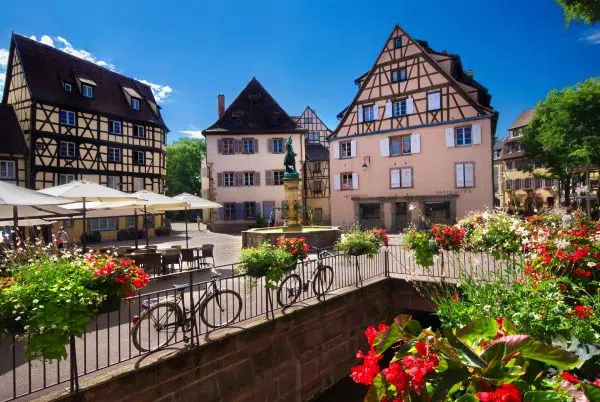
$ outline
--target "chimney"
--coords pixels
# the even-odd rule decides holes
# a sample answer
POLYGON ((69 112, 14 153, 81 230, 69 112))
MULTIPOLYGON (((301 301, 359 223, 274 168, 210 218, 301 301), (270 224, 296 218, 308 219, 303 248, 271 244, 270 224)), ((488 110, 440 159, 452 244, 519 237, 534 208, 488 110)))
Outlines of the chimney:
POLYGON ((221 118, 224 113, 225 109, 225 100, 224 95, 220 94, 218 96, 218 118, 221 118))
POLYGON ((464 75, 470 78, 473 78, 473 74, 474 75, 472 70, 465 70, 464 73, 464 75))

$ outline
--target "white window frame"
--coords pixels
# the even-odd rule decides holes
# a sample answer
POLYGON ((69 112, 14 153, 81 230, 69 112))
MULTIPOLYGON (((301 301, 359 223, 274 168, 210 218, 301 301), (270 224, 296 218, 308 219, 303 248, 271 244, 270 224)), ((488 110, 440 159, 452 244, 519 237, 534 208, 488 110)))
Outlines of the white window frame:
POLYGON ((243 203, 244 209, 244 219, 248 220, 257 218, 256 217, 256 213, 257 215, 256 208, 256 202, 245 202, 243 203), (252 213, 247 213, 250 212, 252 213))
POLYGON ((414 188, 413 177, 413 167, 403 167, 401 168, 394 168, 390 169, 390 189, 407 188, 414 188), (403 180, 403 172, 409 170, 410 170, 410 182, 407 180, 403 180), (395 172, 398 176, 398 181, 396 185, 393 180, 393 176, 395 172))
POLYGON ((403 67, 398 69, 392 70, 391 79, 393 83, 406 81, 407 79, 407 72, 406 67, 403 67), (396 75, 396 77, 393 76, 396 75))
POLYGON ((118 134, 118 135, 122 134, 122 123, 119 121, 110 120, 108 121, 108 125, 109 133, 112 134, 118 134))
POLYGON ((254 186, 255 184, 255 176, 254 178, 255 172, 244 172, 244 186, 254 186))
POLYGON ((0 160, 0 179, 15 179, 16 177, 16 164, 14 160, 0 160))
POLYGON ((67 184, 71 182, 76 180, 76 178, 74 174, 59 174, 58 177, 58 185, 67 184))
POLYGON ((136 217, 134 216, 127 216, 126 219, 126 228, 135 228, 136 226, 136 217))
POLYGON ((273 185, 283 185, 283 180, 285 171, 281 170, 275 170, 271 173, 273 173, 273 185))
POLYGON ((141 125, 134 125, 134 131, 133 136, 137 138, 145 138, 145 127, 141 125), (141 135, 140 133, 141 130, 141 135))
POLYGON ((108 146, 107 151, 108 162, 121 162, 122 160, 122 151, 120 148, 114 147, 109 147, 108 146))
POLYGON ((134 177, 133 180, 133 190, 134 192, 144 190, 145 188, 145 182, 143 177, 134 177))
POLYGON ((389 152, 390 156, 397 156, 410 155, 412 152, 412 148, 411 135, 410 134, 406 135, 403 135, 390 138, 389 143, 390 150, 389 152), (400 146, 399 153, 394 153, 393 142, 399 140, 400 146), (408 142, 408 147, 405 147, 405 140, 409 141, 408 142))
POLYGON ((473 145, 473 136, 472 127, 470 126, 462 126, 464 127, 459 127, 455 128, 455 147, 468 147, 473 145), (467 138, 466 133, 467 129, 468 130, 469 140, 468 144, 466 141, 467 138), (462 144, 459 143, 459 138, 462 138, 462 144))
POLYGON ((404 116, 408 114, 407 107, 407 99, 403 99, 401 100, 397 100, 392 103, 392 115, 393 117, 397 117, 404 116), (404 107, 404 113, 401 112, 404 107))
POLYGON ((82 95, 87 98, 93 98, 94 96, 94 90, 93 86, 85 84, 82 84, 81 91, 82 89, 82 95))
POLYGON ((99 218, 91 218, 88 220, 90 231, 102 231, 117 230, 117 217, 101 217, 99 218))
POLYGON ((75 112, 70 111, 66 110, 60 110, 59 115, 59 121, 61 125, 72 126, 76 126, 76 116, 75 112), (63 118, 64 115, 64 120, 63 118))
POLYGON ((121 190, 121 186, 122 182, 121 181, 121 177, 117 176, 107 176, 107 187, 118 190, 121 190))
POLYGON ((363 108, 363 121, 366 122, 370 122, 375 120, 375 109, 376 105, 364 105, 363 108))
POLYGON ((339 147, 340 145, 340 158, 351 158, 352 156, 351 141, 342 141, 344 142, 340 142, 339 147))
POLYGON ((428 93, 427 96, 427 110, 430 111, 434 111, 441 110, 442 101, 441 98, 441 91, 437 90, 438 91, 433 91, 428 93), (434 96, 437 95, 437 104, 436 106, 434 102, 432 102, 433 96, 434 96))
POLYGON ((138 150, 134 150, 132 154, 133 161, 135 165, 145 165, 146 161, 145 156, 145 151, 138 150), (138 155, 142 156, 141 161, 140 163, 140 158, 139 160, 138 155))
POLYGON ((141 103, 140 99, 131 97, 131 108, 134 110, 140 110, 141 103))
POLYGON ((59 144, 59 156, 65 158, 75 158, 77 153, 77 148, 75 142, 67 141, 60 141, 59 144))
POLYGON ((282 138, 274 138, 273 141, 273 153, 283 153, 284 151, 284 139, 282 138), (278 144, 277 146, 275 145, 278 144))
POLYGON ((243 138, 242 141, 242 152, 246 154, 251 154, 255 153, 254 144, 254 139, 252 138, 243 138), (248 148, 247 146, 248 143, 248 148))
POLYGON ((475 167, 475 162, 461 162, 455 164, 454 174, 455 176, 455 184, 456 188, 473 188, 476 186, 475 167), (472 176, 471 181, 472 181, 471 185, 467 185, 466 166, 471 164, 472 176), (457 175, 457 169, 461 166, 462 176, 462 185, 459 181, 457 175))
POLYGON ((233 187, 234 185, 234 179, 235 173, 233 172, 223 172, 223 186, 226 187, 233 187))
POLYGON ((65 83, 67 82, 63 83, 63 87, 66 92, 72 92, 72 84, 70 83, 65 83))
POLYGON ((340 174, 341 191, 342 190, 344 191, 353 190, 353 173, 351 172, 344 172, 340 174))
POLYGON ((309 143, 320 143, 320 133, 316 132, 309 132, 305 134, 306 141, 309 143))

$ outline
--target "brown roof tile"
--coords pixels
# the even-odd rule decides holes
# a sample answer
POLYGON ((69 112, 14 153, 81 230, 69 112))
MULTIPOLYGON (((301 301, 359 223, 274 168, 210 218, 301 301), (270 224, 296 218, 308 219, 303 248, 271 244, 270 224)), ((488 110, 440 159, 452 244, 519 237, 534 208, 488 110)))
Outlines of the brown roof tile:
POLYGON ((525 126, 531 121, 533 114, 535 109, 528 109, 523 111, 522 111, 517 118, 512 124, 509 128, 509 129, 513 129, 525 126))

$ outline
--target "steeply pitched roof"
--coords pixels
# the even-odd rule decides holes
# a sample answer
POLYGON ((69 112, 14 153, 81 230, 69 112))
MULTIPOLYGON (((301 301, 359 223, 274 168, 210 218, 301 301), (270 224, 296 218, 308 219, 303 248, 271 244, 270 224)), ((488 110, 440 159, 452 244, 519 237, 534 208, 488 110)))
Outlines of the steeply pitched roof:
POLYGON ((306 152, 306 156, 307 160, 312 161, 329 161, 329 150, 324 145, 320 144, 315 144, 309 143, 305 145, 306 152))
POLYGON ((503 139, 495 142, 493 146, 493 150, 502 150, 504 146, 505 142, 505 139, 503 139))
POLYGON ((0 103, 0 152, 24 154, 28 154, 28 149, 25 142, 23 133, 12 105, 0 103))
POLYGON ((527 109, 523 111, 522 111, 517 118, 512 124, 509 128, 509 130, 525 126, 531 121, 535 109, 527 109))
POLYGON ((297 124, 280 106, 259 82, 256 78, 252 79, 225 111, 223 115, 213 124, 202 132, 207 134, 216 133, 271 133, 275 132, 280 133, 302 133, 306 131, 300 128, 297 124))
POLYGON ((39 101, 119 117, 130 120, 165 126, 152 92, 149 86, 131 78, 122 75, 93 63, 71 55, 52 47, 22 36, 14 34, 12 38, 23 65, 26 80, 32 96, 39 101), (96 84, 93 99, 84 98, 78 88, 77 81, 96 84), (132 110, 124 91, 128 89, 134 90, 127 93, 138 93, 142 98, 140 105, 140 110, 132 110), (64 90, 63 82, 72 83, 72 91, 68 92, 64 90))

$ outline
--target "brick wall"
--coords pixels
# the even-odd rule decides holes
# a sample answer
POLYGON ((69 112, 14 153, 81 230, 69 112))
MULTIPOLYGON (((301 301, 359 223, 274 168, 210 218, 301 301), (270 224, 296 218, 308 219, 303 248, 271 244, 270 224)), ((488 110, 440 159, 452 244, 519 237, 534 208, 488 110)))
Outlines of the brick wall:
POLYGON ((358 349, 367 347, 363 332, 367 326, 390 320, 404 309, 431 310, 431 305, 417 295, 409 283, 396 279, 382 279, 374 283, 279 317, 271 321, 259 323, 244 331, 238 332, 195 349, 184 351, 136 370, 127 372, 88 387, 73 399, 80 401, 248 401, 307 401, 349 373, 350 367, 356 364, 355 354, 358 349))

